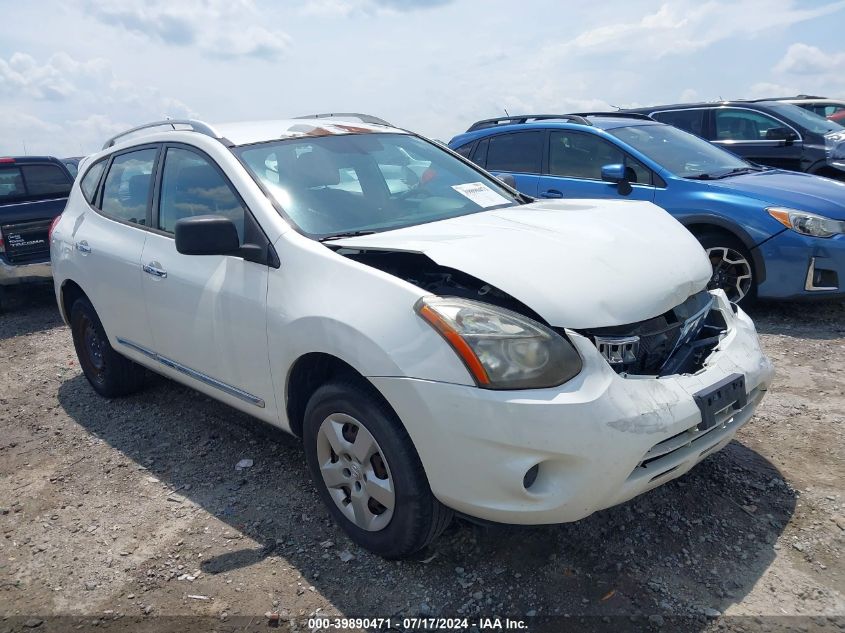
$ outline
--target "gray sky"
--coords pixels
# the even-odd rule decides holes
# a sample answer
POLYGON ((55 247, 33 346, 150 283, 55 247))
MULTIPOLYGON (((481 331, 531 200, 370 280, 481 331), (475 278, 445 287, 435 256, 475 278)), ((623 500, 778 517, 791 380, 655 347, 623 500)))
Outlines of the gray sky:
POLYGON ((845 98, 845 0, 715 0, 567 2, 539 0, 328 0, 267 2, 260 0, 37 0, 0 0, 0 155, 31 153, 78 155, 96 150, 109 134, 155 118, 194 116, 210 122, 273 118, 328 111, 356 111, 374 114, 432 137, 447 140, 481 117, 528 112, 560 112, 672 102, 809 93, 845 98))

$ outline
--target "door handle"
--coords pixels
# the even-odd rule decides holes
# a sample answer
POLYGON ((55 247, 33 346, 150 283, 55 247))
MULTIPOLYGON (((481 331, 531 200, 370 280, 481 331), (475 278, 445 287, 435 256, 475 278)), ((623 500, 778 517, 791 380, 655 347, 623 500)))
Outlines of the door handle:
POLYGON ((167 272, 162 268, 160 262, 154 261, 143 265, 142 268, 144 272, 156 277, 161 278, 167 278, 167 272))
POLYGON ((86 240, 83 240, 75 243, 75 248, 80 252, 84 254, 91 253, 91 248, 88 244, 86 240))
POLYGON ((554 189, 550 189, 540 193, 538 197, 545 198, 562 198, 564 197, 562 192, 558 190, 554 189))

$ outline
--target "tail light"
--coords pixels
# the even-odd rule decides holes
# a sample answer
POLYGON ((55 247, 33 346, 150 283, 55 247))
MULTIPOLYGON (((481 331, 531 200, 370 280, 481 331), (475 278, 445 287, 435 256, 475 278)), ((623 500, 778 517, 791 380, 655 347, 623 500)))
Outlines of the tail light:
POLYGON ((62 216, 60 213, 52 221, 49 227, 48 232, 48 242, 52 242, 52 235, 55 228, 62 216))

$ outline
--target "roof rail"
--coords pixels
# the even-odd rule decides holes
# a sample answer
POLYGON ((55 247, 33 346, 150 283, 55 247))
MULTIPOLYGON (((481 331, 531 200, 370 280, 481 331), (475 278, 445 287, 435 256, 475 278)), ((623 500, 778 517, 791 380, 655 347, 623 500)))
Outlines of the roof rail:
POLYGON ((102 149, 107 149, 113 146, 118 139, 136 132, 150 128, 158 127, 169 126, 175 131, 177 125, 188 126, 191 131, 197 132, 211 137, 217 139, 222 139, 221 135, 209 125, 200 121, 188 119, 169 119, 167 120, 153 122, 137 126, 113 136, 107 140, 102 149))
POLYGON ((592 125, 587 119, 582 116, 571 114, 539 114, 535 115, 524 115, 500 117, 488 119, 480 120, 471 125, 467 132, 493 127, 502 124, 523 124, 528 122, 546 120, 563 120, 584 125, 592 125))
POLYGON ((359 113, 322 113, 293 117, 296 119, 309 119, 332 118, 355 118, 363 123, 393 127, 390 123, 378 117, 371 115, 359 113))
POLYGON ((595 112, 584 112, 574 113, 578 116, 584 117, 593 116, 612 117, 651 120, 655 120, 647 114, 622 111, 597 111, 595 112))

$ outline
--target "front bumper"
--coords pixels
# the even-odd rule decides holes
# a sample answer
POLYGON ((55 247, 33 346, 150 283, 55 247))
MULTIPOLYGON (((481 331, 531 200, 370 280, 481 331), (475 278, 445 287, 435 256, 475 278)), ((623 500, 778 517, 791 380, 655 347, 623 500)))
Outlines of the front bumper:
POLYGON ((15 265, 11 264, 0 258, 0 285, 14 285, 16 284, 50 280, 52 276, 51 266, 49 261, 15 265))
POLYGON ((834 299, 845 298, 845 235, 839 235, 829 238, 816 238, 802 235, 787 229, 758 247, 766 263, 766 279, 758 288, 758 297, 766 299, 795 300, 822 298, 834 299))
POLYGON ((488 391, 472 387, 405 378, 379 377, 369 378, 397 411, 418 451, 435 496, 448 506, 468 515, 491 521, 518 524, 544 524, 574 521, 621 502, 684 474, 705 456, 722 448, 751 416, 773 378, 773 367, 761 350, 754 325, 744 313, 735 314, 719 290, 716 305, 729 325, 727 333, 698 374, 659 378, 617 376, 589 340, 574 333, 570 337, 584 360, 582 373, 554 390, 488 391), (734 373, 745 374, 748 405, 706 433, 695 430, 702 417, 692 395, 734 373), (539 464, 536 480, 527 490, 523 484, 525 473, 539 464))

